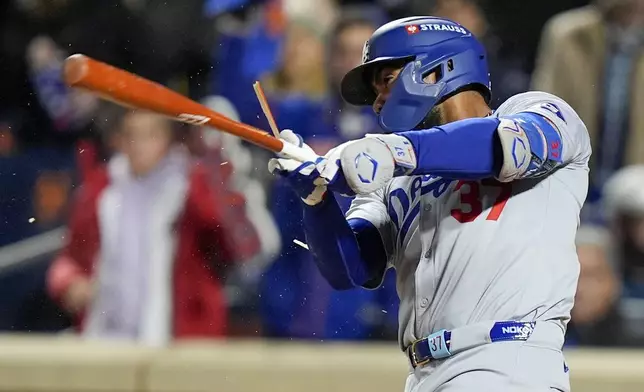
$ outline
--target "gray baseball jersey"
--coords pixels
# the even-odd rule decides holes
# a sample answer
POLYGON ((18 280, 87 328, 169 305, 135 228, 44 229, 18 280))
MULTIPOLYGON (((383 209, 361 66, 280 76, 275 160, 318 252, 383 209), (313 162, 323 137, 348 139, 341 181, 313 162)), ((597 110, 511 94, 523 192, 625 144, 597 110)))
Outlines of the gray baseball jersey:
POLYGON ((524 179, 504 184, 494 181, 454 181, 430 175, 394 178, 384 189, 372 194, 355 198, 346 218, 364 218, 378 228, 386 249, 390 267, 396 268, 398 294, 400 298, 399 339, 402 348, 441 329, 453 329, 481 321, 496 320, 536 321, 553 319, 562 326, 562 334, 569 319, 579 274, 579 266, 575 246, 575 236, 579 223, 579 212, 585 200, 588 186, 588 165, 591 149, 586 127, 571 107, 559 98, 543 92, 531 92, 517 95, 506 101, 493 115, 504 116, 527 111, 543 115, 557 126, 562 142, 562 164, 543 177, 536 179, 524 179))

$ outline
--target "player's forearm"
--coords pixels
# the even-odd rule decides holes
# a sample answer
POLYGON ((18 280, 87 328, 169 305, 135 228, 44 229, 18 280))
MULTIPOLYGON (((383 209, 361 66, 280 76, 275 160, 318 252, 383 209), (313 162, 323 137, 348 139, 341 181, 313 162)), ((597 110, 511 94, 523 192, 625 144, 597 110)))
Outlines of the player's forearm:
POLYGON ((489 117, 463 120, 425 130, 409 131, 397 134, 406 137, 411 143, 416 154, 416 168, 410 173, 414 175, 429 174, 448 178, 469 179, 482 179, 496 176, 502 163, 497 148, 498 141, 497 130, 499 119, 489 117))
POLYGON ((379 278, 378 275, 382 273, 386 264, 386 256, 376 229, 365 221, 354 220, 350 223, 345 218, 333 195, 328 193, 320 204, 313 206, 304 206, 303 221, 307 243, 322 274, 332 287, 338 290, 344 290, 362 286, 369 286, 369 282, 379 278), (363 246, 366 241, 371 242, 370 246, 363 246))

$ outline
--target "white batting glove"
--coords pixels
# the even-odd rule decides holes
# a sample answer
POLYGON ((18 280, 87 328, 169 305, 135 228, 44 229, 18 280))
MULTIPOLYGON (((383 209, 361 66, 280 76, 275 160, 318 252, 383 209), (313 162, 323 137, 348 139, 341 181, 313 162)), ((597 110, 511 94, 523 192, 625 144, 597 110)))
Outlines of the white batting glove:
POLYGON ((386 135, 376 134, 368 134, 364 138, 344 143, 325 154, 326 162, 317 163, 320 175, 326 182, 329 189, 347 196, 371 193, 385 186, 393 177, 410 174, 416 167, 416 155, 410 142, 404 137, 393 134, 386 135))
MULTIPOLYGON (((296 160, 283 157, 278 154, 279 158, 274 158, 269 161, 268 166, 268 170, 273 174, 277 174, 287 179, 295 191, 305 204, 312 206, 321 202, 327 189, 325 180, 321 178, 318 169, 318 164, 321 168, 326 160, 321 157, 316 160, 316 162, 310 161, 302 163, 296 160)), ((314 152, 308 145, 304 143, 302 138, 291 130, 286 130, 280 131, 280 139, 287 143, 290 143, 310 152, 312 156, 316 156, 314 152)))

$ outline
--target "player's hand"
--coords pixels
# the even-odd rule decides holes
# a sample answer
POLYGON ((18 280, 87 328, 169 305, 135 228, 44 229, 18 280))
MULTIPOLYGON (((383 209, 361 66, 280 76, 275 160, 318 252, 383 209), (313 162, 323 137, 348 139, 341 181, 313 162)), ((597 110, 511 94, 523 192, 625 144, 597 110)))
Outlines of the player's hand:
MULTIPOLYGON (((268 166, 269 171, 273 174, 277 174, 287 179, 298 195, 307 205, 315 205, 321 202, 327 190, 326 182, 321 178, 317 167, 323 167, 326 159, 321 157, 315 161, 301 162, 278 155, 278 158, 274 158, 269 161, 268 166)), ((283 130, 280 134, 280 139, 287 143, 290 143, 309 151, 314 155, 315 154, 311 148, 303 142, 302 138, 291 130, 283 130)))
POLYGON ((328 189, 349 196, 372 193, 386 185, 393 177, 408 174, 416 168, 416 155, 410 142, 404 137, 393 134, 386 135, 374 134, 368 134, 364 138, 344 143, 328 152, 325 156, 326 161, 318 164, 320 175, 326 182, 328 189))

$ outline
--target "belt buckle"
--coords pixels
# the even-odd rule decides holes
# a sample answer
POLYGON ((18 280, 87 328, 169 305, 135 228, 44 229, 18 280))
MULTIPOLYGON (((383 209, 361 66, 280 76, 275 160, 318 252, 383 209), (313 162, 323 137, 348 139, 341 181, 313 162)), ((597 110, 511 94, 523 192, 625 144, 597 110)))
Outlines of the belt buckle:
POLYGON ((431 362, 432 358, 431 356, 427 356, 425 360, 419 361, 417 356, 416 349, 416 345, 424 340, 425 339, 421 339, 413 342, 410 347, 410 358, 412 363, 412 367, 415 369, 419 366, 423 366, 431 362))

